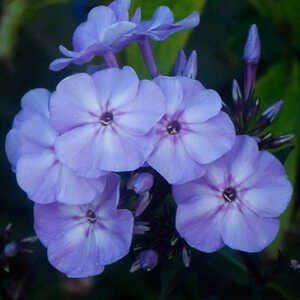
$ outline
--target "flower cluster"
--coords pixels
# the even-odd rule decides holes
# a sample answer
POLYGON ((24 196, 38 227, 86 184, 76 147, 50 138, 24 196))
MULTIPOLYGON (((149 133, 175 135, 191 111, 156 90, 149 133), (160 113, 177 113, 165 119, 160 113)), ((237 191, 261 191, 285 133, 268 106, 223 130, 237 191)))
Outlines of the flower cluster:
MULTIPOLYGON (((250 252, 259 252, 274 240, 279 227, 278 217, 288 205, 292 191, 283 166, 274 155, 258 150, 266 139, 255 136, 271 123, 281 107, 281 101, 264 112, 253 130, 247 124, 258 113, 253 99, 256 67, 260 57, 260 45, 256 26, 251 27, 244 53, 245 71, 245 89, 243 97, 236 80, 233 85, 233 101, 231 106, 225 105, 216 91, 205 88, 197 79, 197 55, 194 51, 187 60, 183 49, 179 51, 173 76, 161 76, 149 40, 164 41, 170 34, 199 25, 199 15, 195 12, 176 24, 169 8, 162 6, 156 10, 151 20, 142 21, 140 8, 128 19, 129 0, 116 0, 108 6, 99 6, 91 10, 86 21, 79 25, 73 35, 73 52, 60 45, 60 51, 69 58, 60 58, 51 63, 50 69, 57 71, 72 63, 81 65, 90 61, 96 56, 102 56, 106 63, 90 72, 74 74, 59 82, 53 94, 45 89, 34 89, 25 94, 21 102, 22 109, 16 116, 6 139, 6 151, 19 185, 34 203, 34 228, 39 239, 48 250, 49 261, 56 268, 70 277, 84 277, 100 274, 106 265, 113 263, 128 254, 131 247, 141 249, 130 271, 139 269, 150 270, 166 255, 170 258, 179 253, 185 266, 190 266, 190 247, 207 252, 216 251, 226 245, 234 249, 250 252), (138 43, 153 80, 141 80, 130 66, 120 67, 115 55, 132 42, 138 43), (158 209, 172 201, 171 192, 177 205, 177 211, 158 209)), ((268 142, 274 146, 274 139, 268 142)))

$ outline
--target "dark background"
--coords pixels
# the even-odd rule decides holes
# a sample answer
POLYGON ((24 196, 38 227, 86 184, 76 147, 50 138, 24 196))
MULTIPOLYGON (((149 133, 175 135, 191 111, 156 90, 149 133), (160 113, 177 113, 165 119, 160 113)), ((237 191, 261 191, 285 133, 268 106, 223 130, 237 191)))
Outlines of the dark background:
MULTIPOLYGON (((274 261, 280 248, 287 256, 300 260, 300 206, 297 194, 297 174, 299 146, 299 85, 300 81, 299 52, 299 36, 295 36, 289 17, 273 18, 269 7, 270 15, 265 15, 251 3, 245 0, 208 0, 202 12, 200 25, 192 31, 185 49, 188 54, 194 49, 198 51, 198 79, 207 87, 217 90, 225 100, 230 99, 232 78, 236 78, 242 85, 243 67, 241 58, 249 26, 255 22, 258 26, 262 43, 262 56, 258 72, 259 82, 256 95, 261 99, 263 108, 285 96, 285 108, 280 114, 274 129, 275 133, 296 133, 294 144, 296 148, 286 164, 289 176, 295 187, 295 196, 282 221, 282 232, 275 243, 259 256, 266 268, 274 261)), ((9 222, 13 223, 12 238, 24 237, 34 234, 33 228, 32 203, 17 185, 14 173, 10 169, 4 150, 5 136, 11 127, 14 116, 20 110, 20 99, 29 89, 43 87, 53 90, 60 80, 71 73, 83 71, 85 67, 70 66, 66 70, 56 73, 48 70, 49 63, 59 56, 57 48, 60 43, 71 48, 71 37, 76 26, 85 19, 86 14, 93 5, 104 3, 100 1, 63 1, 68 3, 48 6, 27 14, 17 27, 15 45, 9 55, 0 55, 0 170, 0 227, 2 228, 9 222)), ((164 268, 158 267, 151 272, 138 272, 130 275, 128 271, 132 262, 132 258, 126 258, 106 268, 104 273, 88 283, 87 293, 80 295, 71 295, 66 292, 73 281, 68 281, 48 263, 45 249, 37 242, 34 253, 26 256, 33 277, 29 290, 28 299, 125 299, 159 299, 162 287, 166 295, 174 291, 172 299, 232 299, 237 296, 247 299, 292 299, 298 291, 292 291, 293 287, 282 288, 272 284, 264 291, 253 289, 234 266, 220 256, 194 253, 191 268, 187 269, 172 270, 167 275, 164 268)), ((8 1, 1 3, 1 26, 8 1)), ((275 7, 280 1, 267 1, 275 7)), ((188 6, 189 1, 180 0, 188 6)), ((73 290, 81 284, 76 282, 73 290)))

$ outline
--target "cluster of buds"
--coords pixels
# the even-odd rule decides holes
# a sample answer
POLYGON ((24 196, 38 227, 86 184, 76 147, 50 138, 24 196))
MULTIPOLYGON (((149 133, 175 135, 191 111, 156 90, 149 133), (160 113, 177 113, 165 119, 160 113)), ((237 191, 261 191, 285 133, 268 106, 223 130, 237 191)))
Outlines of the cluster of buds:
POLYGON ((239 134, 247 134, 256 137, 259 143, 260 149, 270 149, 279 147, 287 143, 294 138, 294 134, 289 134, 275 137, 274 138, 270 132, 265 133, 265 131, 279 113, 283 104, 282 100, 277 101, 261 113, 260 117, 257 117, 259 110, 260 103, 259 99, 255 98, 255 86, 257 69, 261 54, 261 46, 257 26, 252 24, 249 31, 247 40, 244 49, 243 59, 244 63, 244 86, 243 93, 237 81, 234 78, 232 85, 232 103, 228 106, 224 103, 224 110, 229 113, 235 126, 236 130, 239 134))

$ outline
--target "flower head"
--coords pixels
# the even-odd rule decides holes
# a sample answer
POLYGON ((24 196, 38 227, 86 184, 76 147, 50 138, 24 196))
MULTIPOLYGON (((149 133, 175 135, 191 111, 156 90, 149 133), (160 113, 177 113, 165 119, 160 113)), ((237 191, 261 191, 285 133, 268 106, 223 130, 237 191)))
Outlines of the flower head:
POLYGON ((96 194, 103 191, 106 180, 105 176, 107 172, 99 173, 100 178, 90 179, 83 178, 77 175, 60 161, 56 154, 55 144, 58 134, 50 123, 48 105, 49 107, 50 92, 44 89, 36 89, 28 92, 22 99, 22 109, 17 115, 14 120, 13 127, 9 132, 6 139, 6 151, 8 158, 16 172, 17 180, 20 186, 27 194, 30 199, 39 203, 48 203, 56 201, 73 204, 86 203, 92 200, 96 194))
POLYGON ((271 243, 277 234, 279 227, 278 217, 286 208, 292 195, 292 187, 288 180, 283 166, 274 156, 267 152, 259 151, 256 141, 248 136, 237 136, 234 147, 224 156, 207 167, 207 172, 202 178, 186 184, 173 187, 173 195, 178 205, 176 219, 176 228, 189 245, 204 252, 213 252, 226 245, 234 249, 249 252, 259 252, 271 243))
POLYGON ((166 99, 167 112, 153 130, 156 138, 154 150, 147 160, 150 166, 157 170, 169 183, 178 184, 193 180, 204 175, 206 165, 217 159, 228 151, 232 147, 235 137, 235 133, 233 125, 228 116, 224 113, 220 111, 222 105, 220 97, 215 91, 206 89, 202 86, 200 82, 184 77, 172 77, 160 76, 153 81, 161 87, 166 99))
POLYGON ((35 220, 34 227, 37 235, 41 241, 48 250, 48 259, 53 266, 70 277, 86 277, 100 274, 103 270, 105 265, 110 264, 120 259, 128 253, 131 243, 133 228, 133 216, 128 210, 122 209, 118 209, 120 177, 115 174, 108 175, 107 184, 103 193, 97 196, 94 201, 88 204, 75 206, 57 203, 53 203, 44 205, 36 204, 34 210, 34 216, 35 220))
POLYGON ((99 176, 103 171, 127 171, 134 170, 143 164, 153 149, 152 138, 148 134, 165 112, 164 97, 160 90, 153 82, 146 80, 139 81, 135 72, 129 66, 122 69, 112 68, 96 72, 92 76, 83 73, 70 76, 59 83, 50 103, 51 117, 54 127, 62 134, 58 137, 56 145, 59 158, 68 166, 82 176, 93 177, 99 176))
POLYGON ((108 52, 117 53, 130 42, 130 37, 129 33, 136 27, 136 23, 129 21, 128 12, 130 4, 130 0, 116 0, 107 7, 102 5, 92 9, 88 15, 88 19, 77 27, 73 35, 73 51, 69 51, 64 46, 59 46, 59 50, 69 58, 62 58, 54 60, 50 65, 50 69, 54 71, 58 71, 64 68, 72 62, 79 65, 86 63, 93 59, 96 54, 101 56, 108 52))

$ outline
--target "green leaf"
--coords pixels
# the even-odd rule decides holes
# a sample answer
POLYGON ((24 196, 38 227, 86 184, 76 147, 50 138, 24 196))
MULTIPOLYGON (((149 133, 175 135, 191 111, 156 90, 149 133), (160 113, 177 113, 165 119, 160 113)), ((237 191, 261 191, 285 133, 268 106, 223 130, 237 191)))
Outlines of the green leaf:
POLYGON ((292 41, 297 42, 299 48, 300 44, 300 0, 263 0, 265 1, 257 0, 249 0, 261 14, 267 18, 271 19, 274 23, 280 32, 288 37, 292 41))
MULTIPOLYGON (((201 12, 206 1, 207 0, 176 0, 178 1, 170 0, 155 0, 151 1, 133 0, 131 8, 132 14, 137 7, 141 6, 143 20, 147 20, 151 19, 153 13, 158 6, 166 5, 173 11, 176 22, 186 17, 194 11, 201 12)), ((165 75, 169 74, 175 62, 178 51, 185 46, 192 31, 192 29, 172 34, 166 41, 160 42, 154 42, 152 43, 155 55, 160 72, 165 75)), ((127 64, 133 67, 141 78, 149 77, 149 74, 144 64, 142 56, 136 43, 130 45, 125 52, 125 60, 127 64)))
MULTIPOLYGON (((282 99, 284 100, 284 105, 279 115, 270 128, 272 133, 278 135, 291 133, 295 134, 295 138, 293 142, 295 146, 295 150, 290 154, 285 163, 286 170, 290 181, 295 188, 295 183, 300 149, 299 140, 300 136, 299 117, 298 113, 300 109, 300 103, 299 99, 300 89, 300 65, 296 58, 292 58, 288 60, 283 60, 271 67, 268 71, 258 82, 256 86, 256 96, 262 99, 262 110, 277 100, 282 99)), ((283 246, 284 236, 285 232, 288 230, 294 201, 292 200, 288 208, 281 217, 281 227, 276 239, 269 248, 272 254, 276 255, 278 249, 283 246)))
POLYGON ((10 60, 14 53, 18 38, 19 33, 23 26, 41 9, 49 5, 64 3, 66 3, 70 0, 41 0, 37 1, 33 0, 5 0, 1 6, 0 29, 0 59, 6 61, 10 60))

